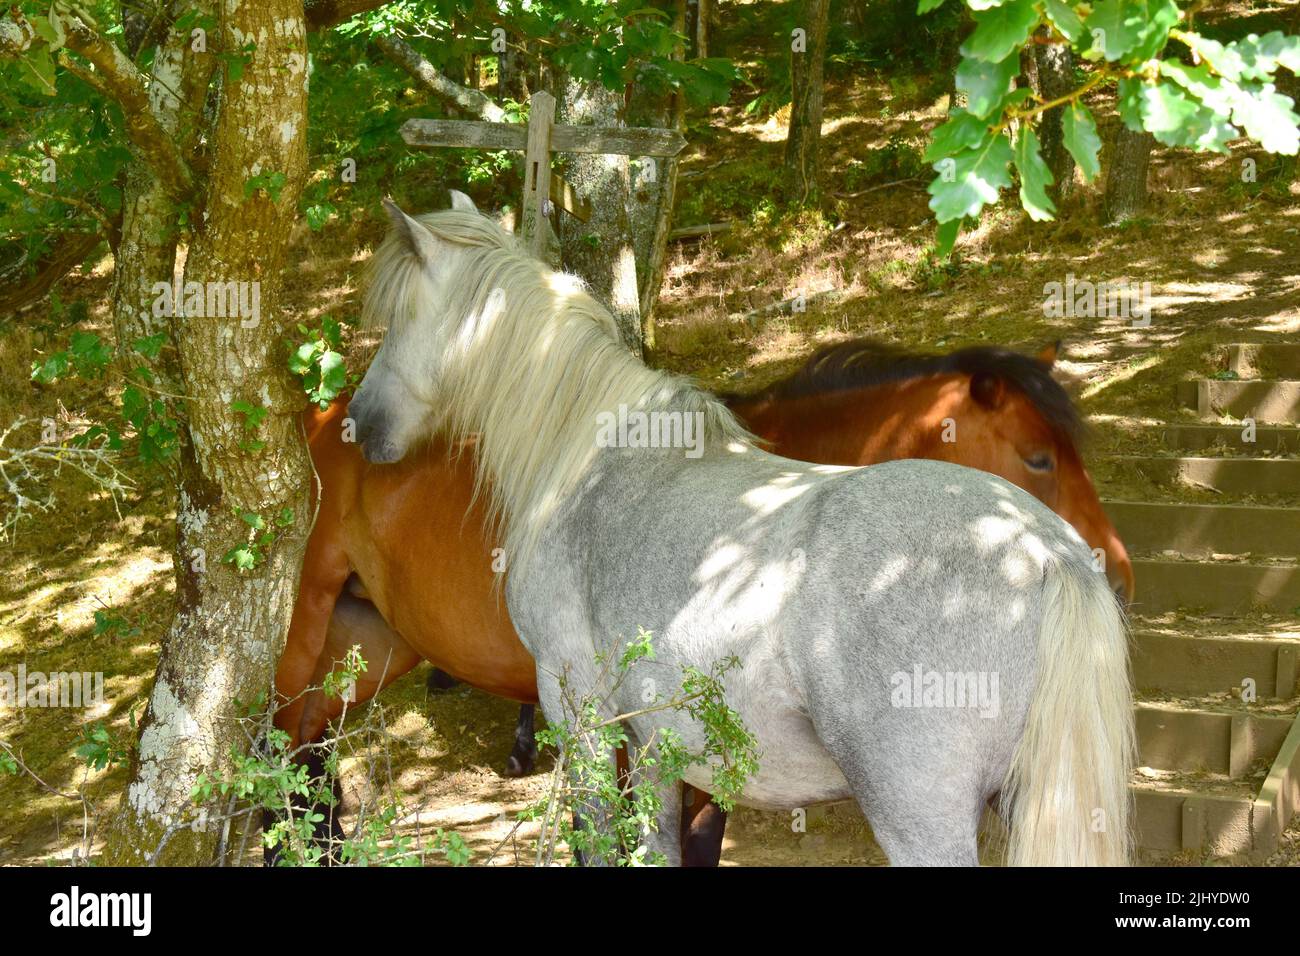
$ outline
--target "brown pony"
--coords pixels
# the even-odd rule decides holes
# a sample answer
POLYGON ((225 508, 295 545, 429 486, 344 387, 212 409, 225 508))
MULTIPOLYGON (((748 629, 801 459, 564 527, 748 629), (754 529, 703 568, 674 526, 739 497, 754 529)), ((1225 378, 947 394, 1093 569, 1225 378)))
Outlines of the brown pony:
MULTIPOLYGON (((393 465, 369 465, 348 434, 345 405, 338 401, 326 411, 309 410, 304 417, 311 453, 321 481, 320 511, 307 548, 298 600, 275 682, 284 704, 274 718, 296 746, 319 739, 343 703, 311 691, 354 644, 359 644, 371 670, 355 689, 359 704, 426 658, 451 677, 523 704, 507 771, 511 776, 529 772, 535 755, 532 727, 536 692, 533 662, 518 640, 495 582, 493 546, 473 494, 473 459, 437 442, 393 465)), ((1051 375, 1056 345, 1033 357, 1003 349, 978 346, 947 355, 917 356, 858 340, 821 351, 793 376, 751 397, 727 396, 733 411, 778 455, 829 464, 864 465, 900 458, 936 458, 1001 475, 1034 495, 1069 521, 1099 554, 1115 591, 1131 600, 1134 575, 1124 547, 1104 513, 1075 446, 1083 427, 1069 397, 1051 375)), ((689 865, 717 864, 726 816, 703 793, 688 790, 683 812, 683 861, 689 865)))

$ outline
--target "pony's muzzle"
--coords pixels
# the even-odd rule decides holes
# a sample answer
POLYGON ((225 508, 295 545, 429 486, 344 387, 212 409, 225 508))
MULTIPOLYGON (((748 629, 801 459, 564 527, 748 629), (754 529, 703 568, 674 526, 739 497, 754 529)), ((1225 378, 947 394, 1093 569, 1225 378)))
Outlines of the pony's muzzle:
POLYGON ((390 437, 390 429, 382 417, 369 412, 367 407, 354 398, 349 408, 349 412, 356 424, 356 440, 360 446, 364 458, 369 462, 375 464, 384 464, 399 461, 403 456, 403 451, 390 437))
POLYGON ((371 438, 362 443, 362 454, 368 462, 374 464, 384 464, 397 462, 403 457, 402 452, 396 444, 386 438, 371 438))

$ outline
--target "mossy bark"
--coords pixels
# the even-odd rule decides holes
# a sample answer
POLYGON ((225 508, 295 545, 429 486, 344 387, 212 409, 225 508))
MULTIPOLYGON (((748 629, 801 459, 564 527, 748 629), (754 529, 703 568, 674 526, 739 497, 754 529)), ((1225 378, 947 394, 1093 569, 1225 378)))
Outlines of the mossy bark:
POLYGON ((257 5, 227 0, 220 12, 221 43, 231 51, 255 44, 238 80, 226 72, 211 140, 212 158, 204 202, 205 214, 186 262, 186 283, 259 283, 260 316, 218 317, 189 315, 176 319, 175 334, 188 418, 188 441, 181 460, 177 531, 177 609, 164 643, 125 798, 107 837, 107 863, 182 865, 216 862, 222 844, 221 807, 197 808, 190 796, 201 774, 215 779, 229 773, 235 753, 247 749, 246 727, 235 719, 270 689, 295 598, 308 512, 309 464, 298 418, 303 398, 286 371, 283 333, 292 326, 280 299, 279 280, 306 171, 307 49, 302 0, 265 0, 257 5), (242 573, 221 559, 229 550, 250 540, 243 514, 258 514, 269 521, 286 508, 293 524, 269 546, 256 569, 242 573), (253 437, 231 404, 241 399, 269 411, 253 437), (284 176, 276 190, 245 191, 249 179, 274 172, 284 176), (201 824, 176 829, 159 853, 159 842, 172 828, 191 821, 201 824), (247 448, 250 436, 265 444, 259 452, 247 448))
MULTIPOLYGON (((564 268, 582 277, 595 297, 611 310, 626 344, 639 356, 642 352, 642 335, 636 264, 636 252, 629 209, 631 185, 629 157, 622 155, 597 155, 575 154, 563 175, 591 205, 591 219, 584 223, 560 213, 559 218, 561 255, 564 268)), ((620 114, 621 95, 605 88, 572 80, 565 84, 561 105, 562 122, 576 125, 623 126, 620 114)))

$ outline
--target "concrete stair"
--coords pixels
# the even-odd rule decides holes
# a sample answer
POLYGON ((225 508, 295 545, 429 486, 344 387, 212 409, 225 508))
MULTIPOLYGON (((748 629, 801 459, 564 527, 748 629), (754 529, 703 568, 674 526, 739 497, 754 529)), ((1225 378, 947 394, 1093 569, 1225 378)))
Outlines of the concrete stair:
POLYGON ((1203 423, 1144 426, 1131 436, 1152 453, 1111 456, 1106 465, 1127 489, 1149 485, 1155 498, 1186 488, 1218 494, 1223 503, 1185 503, 1162 500, 1105 501, 1106 508, 1132 555, 1137 585, 1131 655, 1138 700, 1135 705, 1140 767, 1134 781, 1139 845, 1145 850, 1257 860, 1271 853, 1300 803, 1300 723, 1296 716, 1300 686, 1300 506, 1300 456, 1300 441, 1300 345, 1237 344, 1227 347, 1223 377, 1184 383, 1177 396, 1203 423), (1253 419, 1253 431, 1243 423, 1215 421, 1222 418, 1253 419))

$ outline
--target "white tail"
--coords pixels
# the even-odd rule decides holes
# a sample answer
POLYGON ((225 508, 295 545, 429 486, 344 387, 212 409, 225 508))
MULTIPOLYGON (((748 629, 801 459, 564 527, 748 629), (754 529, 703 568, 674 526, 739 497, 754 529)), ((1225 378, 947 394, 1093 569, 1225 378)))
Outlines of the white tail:
POLYGON ((1100 575, 1060 563, 1046 576, 1046 609, 1039 638, 1038 680, 1027 714, 1026 725, 1002 791, 1009 822, 1008 865, 1049 866, 1112 866, 1130 863, 1131 821, 1130 774, 1136 751, 1126 625, 1122 611, 1100 575))

